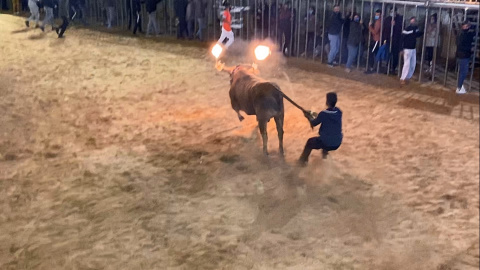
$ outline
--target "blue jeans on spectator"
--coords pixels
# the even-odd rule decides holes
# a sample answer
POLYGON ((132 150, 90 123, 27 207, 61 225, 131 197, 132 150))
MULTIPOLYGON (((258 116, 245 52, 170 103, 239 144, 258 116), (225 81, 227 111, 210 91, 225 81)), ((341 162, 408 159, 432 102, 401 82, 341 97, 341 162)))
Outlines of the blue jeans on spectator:
POLYGON ((348 57, 347 59, 346 68, 351 69, 353 63, 356 59, 357 54, 358 50, 358 46, 354 46, 354 45, 347 44, 348 52, 348 57))
POLYGON ((470 58, 465 58, 461 59, 458 59, 459 71, 458 82, 457 87, 460 88, 463 86, 464 81, 466 78, 468 73, 469 63, 470 58))
POLYGON ((332 64, 336 57, 340 48, 340 35, 334 35, 328 34, 328 36, 330 43, 330 51, 328 55, 328 64, 332 64))

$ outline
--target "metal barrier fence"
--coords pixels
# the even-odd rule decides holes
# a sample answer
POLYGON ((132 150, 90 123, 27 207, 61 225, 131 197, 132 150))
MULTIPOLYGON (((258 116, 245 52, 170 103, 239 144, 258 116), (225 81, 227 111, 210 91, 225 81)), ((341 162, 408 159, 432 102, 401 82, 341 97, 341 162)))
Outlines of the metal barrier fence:
MULTIPOLYGON (((376 9, 382 10, 380 38, 381 41, 389 40, 388 45, 391 54, 384 67, 382 62, 377 63, 376 72, 390 73, 398 61, 398 76, 400 76, 402 58, 394 49, 399 46, 394 41, 394 23, 388 23, 392 18, 389 13, 396 10, 392 20, 401 23, 401 30, 405 29, 411 16, 416 16, 419 22, 419 28, 425 31, 429 28, 430 15, 437 14, 436 29, 434 46, 426 46, 427 34, 417 40, 417 53, 419 57, 418 82, 437 82, 449 87, 456 84, 458 77, 458 66, 455 57, 457 35, 460 30, 460 23, 465 20, 469 20, 475 29, 476 38, 472 47, 474 51, 469 68, 469 77, 464 85, 471 91, 480 91, 479 81, 472 78, 480 76, 480 51, 479 32, 480 16, 478 3, 467 2, 433 1, 420 2, 391 0, 341 0, 337 1, 327 0, 229 0, 232 6, 232 27, 236 38, 247 40, 271 38, 287 56, 305 58, 325 64, 328 49, 327 24, 336 3, 340 6, 342 14, 354 13, 359 15, 364 24, 363 41, 359 47, 355 63, 357 69, 367 68, 371 55, 368 50, 372 44, 372 37, 368 30, 368 25, 372 22, 376 9), (424 57, 430 55, 426 66, 424 57), (384 38, 384 34, 391 35, 384 38), (309 13, 312 9, 314 14, 309 13)), ((114 1, 114 26, 125 29, 132 27, 137 19, 143 30, 147 29, 148 17, 143 0, 86 0, 86 19, 91 24, 106 23, 106 3, 114 1), (136 3, 140 3, 141 8, 138 14, 134 8, 136 3)), ((178 18, 185 15, 188 0, 163 0, 157 6, 156 19, 163 35, 177 35, 179 22, 178 18)), ((206 41, 215 41, 220 37, 221 29, 220 19, 223 8, 220 0, 197 0, 202 1, 205 13, 205 20, 204 36, 206 41)), ((341 64, 346 63, 348 30, 348 24, 343 24, 341 32, 340 50, 336 61, 341 64)), ((195 33, 201 25, 196 19, 194 25, 195 33)))

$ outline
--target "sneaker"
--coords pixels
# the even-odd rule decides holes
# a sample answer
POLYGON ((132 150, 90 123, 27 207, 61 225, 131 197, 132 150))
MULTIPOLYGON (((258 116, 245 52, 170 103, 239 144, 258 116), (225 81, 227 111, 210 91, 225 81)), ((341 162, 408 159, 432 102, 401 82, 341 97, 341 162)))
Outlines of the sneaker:
POLYGON ((326 159, 328 155, 328 151, 324 150, 322 150, 322 158, 325 159, 326 159))
POLYGON ((28 26, 30 25, 28 20, 26 20, 25 23, 26 27, 30 27, 28 26))
POLYGON ((456 92, 458 94, 466 94, 467 93, 466 90, 462 84, 462 87, 457 89, 456 92))
POLYGON ((332 63, 328 63, 327 66, 333 68, 334 66, 334 64, 332 63))
POLYGON ((345 70, 348 74, 349 72, 350 74, 351 70, 350 68, 346 68, 345 70))
POLYGON ((406 81, 404 80, 400 80, 400 85, 406 85, 406 81))

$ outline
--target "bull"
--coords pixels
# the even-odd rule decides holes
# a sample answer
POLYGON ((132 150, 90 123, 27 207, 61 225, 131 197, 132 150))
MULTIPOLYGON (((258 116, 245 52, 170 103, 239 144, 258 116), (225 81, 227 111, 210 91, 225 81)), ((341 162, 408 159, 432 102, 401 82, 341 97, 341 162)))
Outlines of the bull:
POLYGON ((222 63, 218 62, 216 66, 217 70, 230 73, 230 89, 229 94, 232 108, 237 114, 239 120, 243 122, 244 118, 239 112, 242 111, 249 115, 255 115, 257 119, 258 125, 263 141, 263 153, 268 156, 267 143, 268 139, 267 132, 267 124, 273 117, 276 124, 279 142, 279 151, 282 156, 284 155, 283 142, 284 108, 283 97, 305 113, 310 113, 299 106, 281 91, 280 87, 275 83, 264 80, 258 76, 258 69, 254 66, 239 65, 232 67, 227 67, 222 63))

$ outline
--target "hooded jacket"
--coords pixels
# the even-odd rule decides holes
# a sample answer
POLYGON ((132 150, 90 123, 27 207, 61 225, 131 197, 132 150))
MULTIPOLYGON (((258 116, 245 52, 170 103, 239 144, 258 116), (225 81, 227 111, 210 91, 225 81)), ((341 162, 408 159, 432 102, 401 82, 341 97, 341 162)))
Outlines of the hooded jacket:
POLYGON ((315 125, 321 124, 319 131, 320 138, 323 143, 327 146, 331 147, 335 147, 339 146, 342 142, 343 137, 342 128, 342 112, 339 108, 335 107, 324 110, 318 114, 317 118, 310 122, 312 126, 317 126, 315 125))

